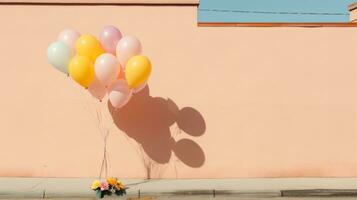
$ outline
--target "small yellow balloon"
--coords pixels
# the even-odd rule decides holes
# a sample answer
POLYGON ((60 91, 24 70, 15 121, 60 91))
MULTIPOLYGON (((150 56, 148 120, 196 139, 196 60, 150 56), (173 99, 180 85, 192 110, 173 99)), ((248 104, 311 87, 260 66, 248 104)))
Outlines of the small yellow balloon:
POLYGON ((76 44, 76 50, 77 54, 81 56, 85 56, 89 58, 92 62, 94 62, 98 56, 104 53, 104 51, 99 41, 93 36, 88 34, 84 34, 77 39, 76 44))
POLYGON ((88 88, 91 83, 94 79, 95 77, 94 72, 94 68, 93 64, 90 60, 90 59, 84 56, 77 55, 71 59, 68 70, 70 75, 77 83, 86 88, 88 88))
POLYGON ((135 88, 139 86, 146 81, 149 77, 152 69, 150 60, 147 57, 140 55, 136 56, 134 56, 128 60, 128 61, 125 68, 125 76, 128 84, 130 88, 135 88))

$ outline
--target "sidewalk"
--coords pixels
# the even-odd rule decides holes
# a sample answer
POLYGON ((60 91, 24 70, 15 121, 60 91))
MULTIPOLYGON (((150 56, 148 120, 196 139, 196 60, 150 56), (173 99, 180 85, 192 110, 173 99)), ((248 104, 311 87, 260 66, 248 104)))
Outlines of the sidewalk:
MULTIPOLYGON (((334 179, 324 178, 302 178, 300 179, 198 179, 191 180, 187 179, 163 180, 147 180, 133 179, 121 180, 128 188, 126 198, 151 197, 164 197, 172 199, 176 199, 180 197, 189 197, 191 198, 198 197, 202 199, 226 197, 223 199, 231 198, 247 198, 251 199, 258 198, 282 199, 279 197, 357 197, 357 178, 338 178, 334 179)), ((94 198, 94 192, 89 188, 94 179, 84 178, 0 178, 0 199, 11 198, 66 198, 94 198)))

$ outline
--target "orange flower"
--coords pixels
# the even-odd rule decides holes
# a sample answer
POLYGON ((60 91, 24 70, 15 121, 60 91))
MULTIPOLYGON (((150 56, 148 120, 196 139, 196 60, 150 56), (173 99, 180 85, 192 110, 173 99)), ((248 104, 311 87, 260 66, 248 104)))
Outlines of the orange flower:
POLYGON ((109 185, 114 186, 116 186, 117 182, 117 179, 115 178, 107 178, 106 181, 107 181, 109 185))
POLYGON ((125 187, 121 182, 117 181, 116 186, 117 189, 125 189, 125 187))

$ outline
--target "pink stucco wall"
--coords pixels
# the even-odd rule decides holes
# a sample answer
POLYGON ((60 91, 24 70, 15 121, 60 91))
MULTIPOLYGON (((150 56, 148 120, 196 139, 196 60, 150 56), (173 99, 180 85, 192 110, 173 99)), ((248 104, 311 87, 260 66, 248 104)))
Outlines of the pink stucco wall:
POLYGON ((108 144, 110 176, 135 178, 217 178, 250 177, 346 177, 357 176, 357 64, 354 59, 357 52, 357 28, 351 28, 202 28, 197 27, 196 6, 48 6, 0 5, 0 89, 1 93, 0 114, 0 176, 93 177, 98 176, 103 146, 95 115, 96 105, 103 113, 103 125, 111 129, 108 144), (72 27, 84 33, 96 34, 106 24, 116 25, 126 34, 134 34, 142 40, 145 54, 151 58, 154 67, 150 83, 150 90, 134 97, 133 101, 120 113, 113 114, 105 101, 100 104, 92 99, 89 94, 50 66, 47 62, 45 53, 48 44, 55 39, 60 30, 66 27, 72 27))

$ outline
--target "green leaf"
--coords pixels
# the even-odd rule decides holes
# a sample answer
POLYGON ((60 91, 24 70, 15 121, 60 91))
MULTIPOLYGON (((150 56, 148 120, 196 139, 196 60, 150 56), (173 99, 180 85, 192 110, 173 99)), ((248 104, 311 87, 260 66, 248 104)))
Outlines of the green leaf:
POLYGON ((97 189, 96 192, 96 198, 101 199, 104 197, 104 196, 101 190, 99 189, 97 189))

